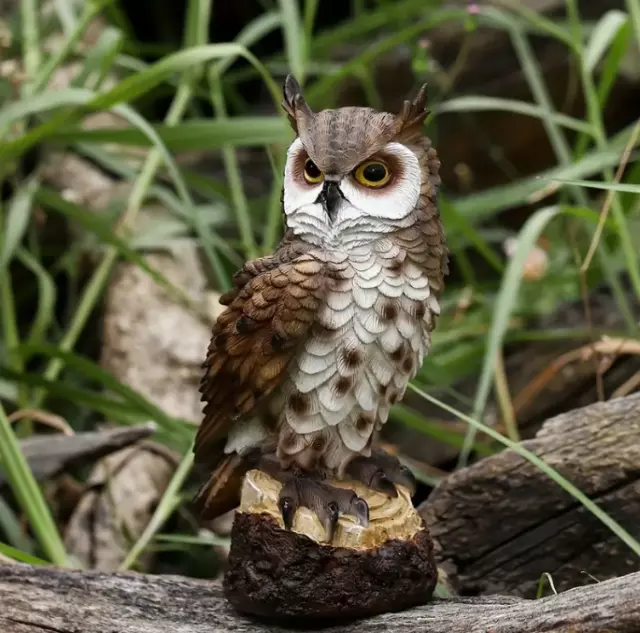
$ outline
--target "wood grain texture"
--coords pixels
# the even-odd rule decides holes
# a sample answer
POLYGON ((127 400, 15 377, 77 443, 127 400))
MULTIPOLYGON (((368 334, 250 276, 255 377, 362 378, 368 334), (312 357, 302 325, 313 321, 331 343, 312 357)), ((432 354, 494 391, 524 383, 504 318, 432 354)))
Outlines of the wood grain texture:
MULTIPOLYGON (((238 616, 223 598, 222 589, 218 583, 172 576, 148 576, 136 574, 116 574, 86 573, 16 564, 0 566, 0 630, 4 633, 219 633, 279 633, 285 630, 277 626, 261 624, 238 616)), ((326 629, 332 633, 373 633, 387 631, 402 633, 539 633, 636 633, 640 628, 640 572, 581 588, 537 601, 497 596, 437 600, 425 606, 326 629)))
MULTIPOLYGON (((533 465, 512 451, 505 451, 447 477, 419 509, 432 535, 439 564, 444 565, 457 589, 464 594, 511 593, 525 597, 534 597, 542 573, 550 572, 559 591, 585 584, 640 570, 640 561, 625 544, 572 497, 533 465)), ((524 446, 543 459, 586 494, 640 541, 640 398, 639 394, 592 405, 556 416, 545 423, 535 439, 524 442, 524 446)))

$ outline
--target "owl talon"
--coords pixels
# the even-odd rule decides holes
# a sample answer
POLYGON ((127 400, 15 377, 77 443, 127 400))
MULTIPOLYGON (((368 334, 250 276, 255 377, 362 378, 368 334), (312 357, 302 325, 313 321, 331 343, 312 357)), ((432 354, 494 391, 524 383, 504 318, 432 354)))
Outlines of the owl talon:
POLYGON ((285 529, 290 530, 292 526, 295 514, 297 507, 294 501, 291 497, 281 497, 278 503, 279 507, 283 520, 285 529))
POLYGON ((331 542, 335 533, 339 517, 339 512, 338 505, 332 501, 325 508, 326 515, 322 521, 325 529, 326 541, 331 542))
POLYGON ((301 477, 291 476, 283 486, 280 492, 278 503, 285 529, 290 530, 293 524, 295 514, 300 507, 305 507, 315 513, 325 530, 325 540, 330 543, 333 539, 337 527, 340 514, 349 514, 355 516, 361 526, 368 526, 369 514, 369 508, 365 500, 359 497, 351 490, 334 487, 310 477, 301 477))
POLYGON ((358 457, 351 461, 346 472, 348 476, 370 488, 392 497, 397 497, 397 485, 402 485, 409 489, 411 496, 415 495, 416 481, 411 471, 395 457, 380 449, 374 449, 370 457, 358 457))
POLYGON ((398 470, 399 471, 397 475, 396 483, 403 485, 408 488, 412 497, 415 495, 416 490, 417 486, 417 482, 415 477, 412 471, 407 467, 401 464, 398 470))
POLYGON ((383 493, 390 497, 395 498, 398 494, 394 483, 382 470, 378 470, 372 478, 370 486, 373 489, 383 493))
POLYGON ((358 519, 358 523, 363 527, 367 527, 369 523, 369 507, 366 501, 360 497, 356 497, 351 504, 351 513, 358 519))

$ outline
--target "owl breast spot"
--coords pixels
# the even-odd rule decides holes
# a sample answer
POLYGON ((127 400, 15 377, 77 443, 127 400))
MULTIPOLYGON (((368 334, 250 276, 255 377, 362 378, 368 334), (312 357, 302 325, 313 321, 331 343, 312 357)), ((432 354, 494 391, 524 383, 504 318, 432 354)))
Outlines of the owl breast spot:
POLYGON ((372 436, 387 420, 392 404, 403 396, 407 385, 420 368, 430 343, 430 331, 426 317, 430 290, 422 271, 411 269, 412 263, 400 271, 392 258, 385 259, 374 251, 349 262, 347 268, 342 263, 343 279, 331 288, 316 317, 316 326, 289 371, 288 377, 270 409, 279 419, 278 455, 304 467, 320 462, 331 471, 341 473, 353 456, 370 453, 372 436), (287 402, 297 403, 302 392, 308 400, 308 408, 290 407, 287 402))

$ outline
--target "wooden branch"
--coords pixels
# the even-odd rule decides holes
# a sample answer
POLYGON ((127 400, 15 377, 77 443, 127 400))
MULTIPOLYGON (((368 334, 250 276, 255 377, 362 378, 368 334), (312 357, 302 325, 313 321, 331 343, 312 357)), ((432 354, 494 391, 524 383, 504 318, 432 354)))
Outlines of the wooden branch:
MULTIPOLYGON (((4 633, 209 633, 223 632, 252 633, 275 633, 285 630, 277 626, 261 624, 238 616, 224 599, 219 583, 173 576, 148 576, 136 574, 107 574, 71 571, 16 564, 0 566, 0 630, 4 633)), ((389 630, 396 633, 533 633, 579 633, 633 633, 640 630, 640 572, 623 577, 590 585, 547 598, 532 601, 500 596, 438 600, 413 610, 389 614, 330 628, 331 633, 357 633, 389 630)))
MULTIPOLYGON (((89 464, 151 436, 156 428, 155 423, 151 422, 129 427, 117 428, 81 433, 70 435, 37 434, 20 442, 21 449, 34 475, 37 480, 45 480, 56 476, 67 469, 89 464)), ((0 468, 0 489, 5 485, 6 481, 0 468)))
MULTIPOLYGON (((640 570, 640 560, 625 544, 569 494, 528 461, 509 450, 485 459, 446 478, 419 509, 432 534, 437 561, 448 571, 455 587, 463 594, 509 593, 533 598, 542 573, 549 572, 559 591, 578 586, 640 570)), ((565 413, 547 421, 535 439, 522 443, 575 485, 615 519, 636 539, 640 540, 640 398, 639 393, 565 413)))

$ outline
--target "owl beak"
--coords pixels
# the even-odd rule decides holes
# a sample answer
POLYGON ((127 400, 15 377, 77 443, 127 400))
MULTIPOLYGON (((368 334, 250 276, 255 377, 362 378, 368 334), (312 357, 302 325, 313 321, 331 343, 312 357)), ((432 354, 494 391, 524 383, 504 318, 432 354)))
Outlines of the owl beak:
POLYGON ((337 211, 340 202, 344 197, 337 182, 329 180, 325 180, 321 193, 319 194, 317 202, 321 204, 331 220, 333 220, 337 211))

